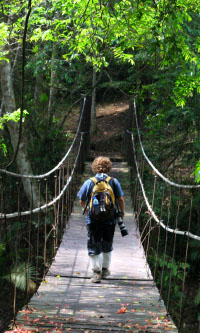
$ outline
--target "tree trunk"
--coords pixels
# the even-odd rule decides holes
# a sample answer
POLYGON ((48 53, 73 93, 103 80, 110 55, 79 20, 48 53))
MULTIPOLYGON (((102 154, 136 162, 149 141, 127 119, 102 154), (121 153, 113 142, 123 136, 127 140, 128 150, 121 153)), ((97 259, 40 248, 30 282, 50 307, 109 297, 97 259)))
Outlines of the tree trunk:
POLYGON ((96 131, 96 71, 94 67, 93 70, 93 74, 92 85, 93 89, 92 96, 91 115, 91 134, 95 133, 96 131))
MULTIPOLYGON (((4 103, 4 107, 5 113, 11 113, 16 110, 16 106, 12 80, 11 73, 11 67, 10 63, 4 60, 0 64, 1 86, 2 94, 4 103)), ((27 145, 25 140, 21 138, 21 144, 20 142, 17 158, 16 160, 19 171, 22 174, 33 174, 30 162, 27 155, 27 145)), ((31 185, 31 179, 22 178, 22 180, 25 192, 30 203, 32 203, 33 207, 37 207, 39 202, 39 196, 38 189, 33 180, 31 185)), ((18 142, 19 124, 13 121, 8 121, 8 127, 11 139, 11 142, 15 152, 17 145, 18 142)))
POLYGON ((51 72, 50 85, 49 98, 48 109, 49 119, 49 123, 53 122, 52 121, 53 115, 53 109, 54 103, 53 103, 56 92, 56 76, 57 78, 56 71, 56 60, 57 52, 55 44, 54 43, 52 52, 51 67, 51 72))

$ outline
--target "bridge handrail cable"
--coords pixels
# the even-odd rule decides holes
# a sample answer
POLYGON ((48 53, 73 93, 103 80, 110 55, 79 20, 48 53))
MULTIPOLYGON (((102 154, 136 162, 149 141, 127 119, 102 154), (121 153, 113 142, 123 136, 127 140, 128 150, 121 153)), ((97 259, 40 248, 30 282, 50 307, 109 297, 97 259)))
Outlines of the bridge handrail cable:
POLYGON ((80 129, 81 121, 82 123, 83 114, 85 106, 86 98, 84 98, 83 103, 82 110, 81 108, 81 113, 75 136, 72 143, 67 152, 60 162, 52 169, 48 172, 44 174, 38 175, 27 175, 19 174, 8 171, 4 169, 0 169, 0 173, 3 173, 11 176, 24 178, 28 178, 35 179, 33 178, 40 179, 47 177, 54 172, 62 165, 69 155, 75 143, 79 133, 80 129))
MULTIPOLYGON (((71 173, 66 183, 60 192, 58 196, 48 203, 41 206, 28 211, 20 212, 20 216, 24 216, 29 215, 33 213, 37 213, 44 209, 48 208, 56 203, 63 195, 67 189, 71 181, 75 170, 77 165, 77 163, 80 153, 83 140, 83 134, 85 133, 82 133, 78 151, 71 173)), ((0 219, 7 218, 13 218, 19 216, 19 212, 15 212, 15 213, 6 214, 0 213, 0 219)))
MULTIPOLYGON (((183 231, 176 229, 169 228, 169 227, 164 224, 162 220, 159 219, 149 203, 142 181, 141 175, 140 174, 136 156, 134 137, 133 133, 129 132, 131 136, 133 149, 135 165, 136 165, 136 170, 138 178, 141 188, 145 202, 147 206, 148 210, 152 217, 156 222, 159 225, 168 232, 192 238, 196 240, 200 240, 200 236, 198 236, 188 231, 183 231)), ((177 187, 190 188, 195 188, 200 186, 198 186, 182 185, 174 183, 170 181, 159 172, 153 165, 146 155, 143 148, 141 140, 137 121, 136 106, 135 102, 134 100, 134 105, 136 120, 136 124, 138 132, 139 139, 140 141, 140 145, 142 149, 142 152, 145 158, 150 165, 159 176, 166 182, 177 187)))
MULTIPOLYGON (((175 183, 170 180, 167 178, 162 174, 159 171, 153 164, 147 156, 144 149, 142 142, 140 133, 139 128, 137 116, 136 106, 135 99, 134 102, 134 107, 135 115, 136 125, 139 141, 140 145, 143 155, 148 163, 159 177, 160 177, 166 182, 170 185, 173 186, 181 188, 200 188, 200 185, 187 185, 175 183)), ((128 131, 129 134, 133 134, 132 133, 128 131)))

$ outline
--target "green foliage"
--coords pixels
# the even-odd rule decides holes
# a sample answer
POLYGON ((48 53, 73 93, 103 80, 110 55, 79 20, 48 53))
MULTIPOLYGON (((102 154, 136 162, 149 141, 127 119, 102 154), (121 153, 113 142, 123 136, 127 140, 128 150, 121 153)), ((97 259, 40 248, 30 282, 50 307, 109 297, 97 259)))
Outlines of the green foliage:
POLYGON ((7 49, 6 51, 4 47, 5 45, 5 43, 8 37, 8 26, 4 23, 6 22, 0 22, 0 61, 4 60, 7 61, 8 61, 7 55, 8 53, 7 49))
MULTIPOLYGON (((15 111, 14 112, 5 114, 1 117, 0 118, 0 130, 3 130, 4 126, 4 125, 9 123, 9 121, 19 122, 20 118, 20 109, 19 109, 15 111)), ((7 154, 7 147, 3 138, 4 137, 0 137, 0 149, 3 153, 4 156, 8 155, 7 154)), ((23 117, 22 121, 24 122, 25 118, 28 113, 25 109, 23 112, 23 117)))
POLYGON ((10 269, 10 273, 6 275, 4 275, 0 278, 7 280, 9 283, 11 280, 11 283, 21 290, 24 291, 26 290, 28 281, 34 278, 35 276, 35 268, 30 265, 31 264, 25 263, 17 263, 10 269))
POLYGON ((200 159, 196 164, 194 173, 195 177, 195 180, 198 184, 200 181, 200 159))
POLYGON ((40 96, 40 102, 48 102, 48 97, 46 93, 42 93, 40 96))
POLYGON ((182 286, 184 277, 184 273, 186 277, 187 277, 190 267, 191 266, 187 263, 182 262, 174 259, 167 255, 164 257, 160 255, 160 256, 156 258, 156 257, 149 256, 149 260, 153 270, 154 269, 156 265, 157 273, 156 282, 159 287, 162 285, 163 290, 162 291, 164 295, 163 295, 167 300, 168 294, 169 291, 170 293, 171 297, 171 301, 174 300, 174 303, 175 302, 173 306, 179 308, 179 303, 181 299, 182 295, 182 286), (169 284, 171 289, 169 290, 169 284))
MULTIPOLYGON (((3 125, 9 122, 10 121, 18 122, 20 119, 20 109, 17 110, 12 112, 13 113, 8 113, 4 114, 1 118, 0 116, 0 129, 1 131, 3 129, 3 125)), ((24 121, 26 116, 28 113, 25 109, 23 112, 23 121, 24 121)))

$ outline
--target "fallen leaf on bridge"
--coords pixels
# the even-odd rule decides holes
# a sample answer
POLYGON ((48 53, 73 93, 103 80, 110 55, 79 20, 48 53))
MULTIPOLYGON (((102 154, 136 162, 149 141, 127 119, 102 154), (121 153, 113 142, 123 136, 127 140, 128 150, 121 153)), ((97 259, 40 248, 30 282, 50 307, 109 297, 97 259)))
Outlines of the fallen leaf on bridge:
POLYGON ((122 306, 120 310, 117 311, 117 313, 123 313, 127 312, 127 308, 122 306))

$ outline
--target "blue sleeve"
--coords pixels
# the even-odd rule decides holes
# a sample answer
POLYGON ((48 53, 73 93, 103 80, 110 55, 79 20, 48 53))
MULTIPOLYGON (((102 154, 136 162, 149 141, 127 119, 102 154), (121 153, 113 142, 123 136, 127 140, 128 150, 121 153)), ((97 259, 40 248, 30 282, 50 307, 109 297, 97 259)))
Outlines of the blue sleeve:
POLYGON ((89 197, 91 193, 91 187, 92 181, 89 179, 85 181, 81 187, 77 195, 80 200, 83 201, 87 201, 87 200, 89 197))
POLYGON ((115 186, 114 188, 115 198, 117 199, 122 196, 124 196, 124 193, 119 182, 115 177, 114 179, 115 186))

